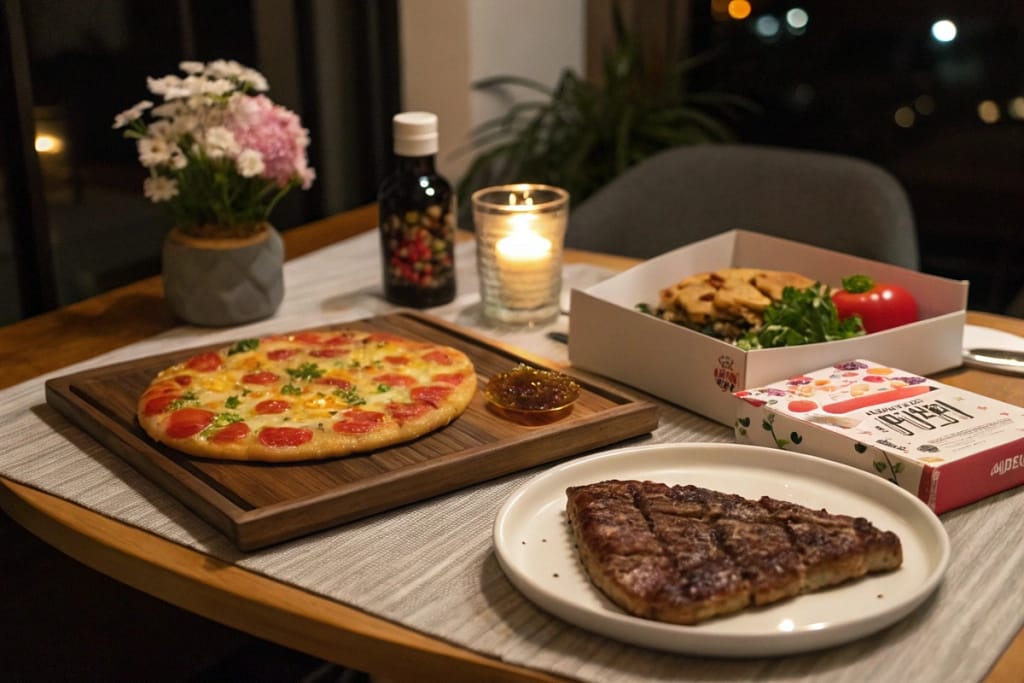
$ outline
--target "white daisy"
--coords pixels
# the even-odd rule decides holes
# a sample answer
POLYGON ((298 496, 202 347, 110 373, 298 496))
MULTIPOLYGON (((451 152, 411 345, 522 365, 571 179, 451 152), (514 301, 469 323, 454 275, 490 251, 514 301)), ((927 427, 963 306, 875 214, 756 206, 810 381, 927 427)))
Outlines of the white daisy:
POLYGON ((136 104, 132 107, 116 115, 113 126, 116 129, 121 128, 131 123, 142 116, 144 111, 153 106, 152 102, 148 100, 143 100, 136 104))
POLYGON ((181 61, 178 67, 183 71, 190 74, 198 74, 202 72, 205 66, 202 62, 196 61, 181 61))
POLYGON ((138 140, 137 146, 140 162, 144 167, 149 168, 168 162, 172 151, 170 143, 165 139, 158 137, 146 137, 138 140))
POLYGON ((176 180, 161 176, 152 176, 145 179, 144 184, 144 195, 154 203, 167 201, 178 195, 178 185, 176 180))
POLYGON ((236 160, 236 166, 241 176, 249 178, 259 176, 265 169, 265 165, 262 154, 256 150, 252 149, 244 149, 238 156, 236 160))
POLYGON ((204 147, 207 154, 210 158, 220 158, 226 155, 232 155, 236 153, 238 148, 235 138, 232 132, 223 126, 216 126, 209 129, 206 133, 204 141, 204 147))

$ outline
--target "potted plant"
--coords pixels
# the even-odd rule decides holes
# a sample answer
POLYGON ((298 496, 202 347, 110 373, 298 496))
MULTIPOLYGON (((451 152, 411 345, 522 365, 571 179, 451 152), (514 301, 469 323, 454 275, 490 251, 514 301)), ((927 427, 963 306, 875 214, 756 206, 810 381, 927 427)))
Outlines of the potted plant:
POLYGON ((148 91, 163 100, 158 105, 146 99, 115 116, 114 127, 136 142, 140 164, 149 171, 142 187, 145 197, 168 208, 171 227, 163 246, 162 271, 165 297, 174 313, 188 322, 205 325, 230 325, 272 316, 283 298, 283 242, 268 218, 275 205, 294 188, 309 189, 316 175, 307 160, 308 134, 297 115, 267 98, 268 83, 261 73, 233 61, 219 60, 206 63, 186 61, 179 65, 184 74, 147 79, 148 91))
POLYGON ((604 56, 603 80, 592 83, 566 68, 554 89, 524 77, 501 75, 475 82, 474 89, 500 94, 519 87, 537 93, 541 97, 513 104, 505 114, 483 123, 470 133, 469 147, 477 152, 458 185, 461 224, 470 225, 467 198, 480 187, 515 182, 536 182, 566 188, 577 205, 629 167, 658 152, 674 146, 732 141, 736 138, 727 120, 738 111, 757 111, 756 105, 743 97, 716 91, 689 92, 686 87, 688 75, 709 57, 705 55, 668 63, 645 54, 637 35, 629 32, 617 7, 613 15, 614 43, 604 56))

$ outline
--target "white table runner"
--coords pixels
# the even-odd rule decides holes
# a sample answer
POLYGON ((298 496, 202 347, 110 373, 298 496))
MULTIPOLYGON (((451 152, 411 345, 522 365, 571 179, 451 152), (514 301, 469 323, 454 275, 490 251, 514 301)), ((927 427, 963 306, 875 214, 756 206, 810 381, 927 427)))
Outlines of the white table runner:
MULTIPOLYGON (((942 517, 953 543, 953 557, 945 582, 934 597, 907 619, 874 636, 831 650, 778 659, 716 660, 678 656, 617 643, 554 619, 523 598, 504 576, 494 557, 491 534, 496 512, 508 495, 537 472, 524 472, 246 555, 169 495, 80 431, 45 403, 43 384, 48 374, 0 392, 0 474, 218 558, 495 658, 587 681, 704 680, 827 680, 836 682, 887 681, 974 681, 983 677, 1024 622, 1024 489, 1007 492, 942 517)), ((274 318, 247 326, 217 330, 183 327, 56 372, 54 376, 176 349, 353 320, 393 310, 380 296, 378 239, 369 232, 285 264, 286 299, 274 318)), ((453 303, 429 312, 559 362, 566 362, 566 347, 545 337, 548 331, 567 328, 566 319, 535 329, 505 330, 483 326, 479 319, 473 243, 462 243, 457 250, 458 296, 453 303)), ((731 430, 666 404, 660 404, 660 427, 646 442, 732 442, 731 430)), ((566 287, 584 287, 609 275, 585 264, 566 266, 566 287)))

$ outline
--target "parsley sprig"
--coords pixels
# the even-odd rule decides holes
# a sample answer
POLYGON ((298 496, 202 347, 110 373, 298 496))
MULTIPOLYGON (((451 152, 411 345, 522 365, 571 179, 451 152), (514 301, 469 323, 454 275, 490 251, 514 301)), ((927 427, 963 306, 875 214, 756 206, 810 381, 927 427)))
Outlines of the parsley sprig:
POLYGON ((310 380, 322 377, 325 371, 317 364, 311 362, 302 364, 297 368, 287 368, 286 372, 294 379, 310 380))
POLYGON ((845 339, 863 335, 864 331, 859 318, 840 320, 829 288, 820 282, 804 290, 788 287, 784 288, 781 300, 773 302, 764 312, 764 325, 758 329, 749 331, 735 343, 744 350, 789 346, 845 339))
POLYGON ((228 350, 228 355, 232 355, 248 351, 255 350, 259 345, 259 340, 254 338, 241 340, 239 341, 228 350))
POLYGON ((230 413, 226 412, 216 415, 214 419, 209 426, 204 429, 200 434, 201 437, 207 438, 219 429, 229 424, 245 421, 243 417, 235 413, 230 413))
POLYGON ((197 403, 198 399, 196 395, 193 391, 187 391, 178 398, 171 402, 169 406, 169 410, 177 410, 188 405, 197 403))
POLYGON ((346 402, 350 406, 366 405, 366 400, 361 396, 360 396, 355 387, 350 387, 346 388, 338 388, 332 393, 346 402))

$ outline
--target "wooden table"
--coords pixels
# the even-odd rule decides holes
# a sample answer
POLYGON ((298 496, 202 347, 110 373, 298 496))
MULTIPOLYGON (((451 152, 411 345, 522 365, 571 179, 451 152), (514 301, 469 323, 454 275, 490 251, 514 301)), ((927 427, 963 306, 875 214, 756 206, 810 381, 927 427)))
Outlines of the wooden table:
MULTIPOLYGON (((0 506, 18 523, 57 549, 110 577, 197 614, 291 648, 387 679, 422 679, 426 671, 450 681, 558 680, 542 673, 514 666, 456 647, 332 601, 320 598, 168 541, 43 492, 0 478, 0 506)), ((152 336, 179 324, 163 305, 160 279, 153 277, 31 319, 0 328, 0 389, 152 336)), ((378 216, 372 204, 284 233, 287 257, 293 258, 374 227, 378 216)), ((960 369, 939 375, 941 381, 1024 406, 1024 379, 970 369, 960 369)), ((990 683, 1018 682, 1024 667, 1024 631, 1020 632, 986 679, 990 683)), ((1024 320, 971 312, 968 321, 1024 335, 1024 320)), ((635 261, 617 256, 571 252, 565 258, 622 270, 635 261)))

